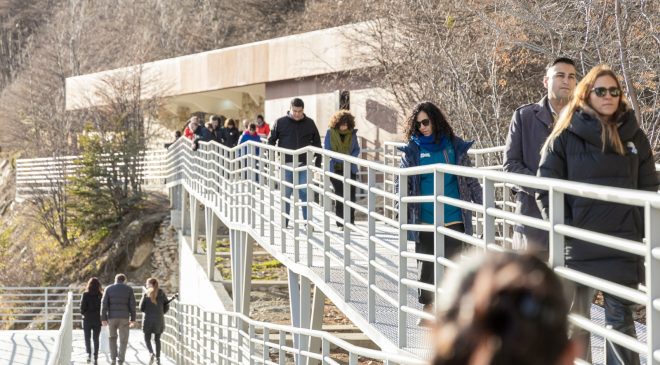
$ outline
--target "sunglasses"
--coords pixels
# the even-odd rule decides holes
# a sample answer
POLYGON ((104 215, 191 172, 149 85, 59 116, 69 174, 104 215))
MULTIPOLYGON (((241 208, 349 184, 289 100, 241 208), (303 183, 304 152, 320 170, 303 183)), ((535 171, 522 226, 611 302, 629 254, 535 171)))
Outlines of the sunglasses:
POLYGON ((421 127, 421 126, 425 126, 425 127, 429 126, 431 122, 430 121, 429 119, 425 119, 421 121, 417 121, 416 120, 415 125, 417 129, 421 127))
POLYGON ((612 97, 617 97, 621 95, 621 89, 614 87, 607 88, 603 87, 599 87, 595 88, 592 88, 592 91, 599 97, 605 97, 608 91, 612 97))

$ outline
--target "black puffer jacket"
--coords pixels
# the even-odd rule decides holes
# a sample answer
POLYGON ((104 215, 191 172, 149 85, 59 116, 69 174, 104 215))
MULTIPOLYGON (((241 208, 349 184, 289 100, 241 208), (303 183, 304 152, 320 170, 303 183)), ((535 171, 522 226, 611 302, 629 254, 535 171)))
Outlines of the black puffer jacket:
POLYGON ((239 130, 235 127, 231 128, 222 128, 219 132, 220 139, 220 143, 227 147, 233 147, 237 145, 241 134, 239 130))
POLYGON ((80 311, 83 317, 83 322, 86 327, 97 327, 101 326, 101 303, 102 295, 99 293, 94 293, 84 292, 82 296, 80 307, 80 311))
MULTIPOLYGON (((311 146, 322 148, 321 143, 320 136, 314 120, 306 116, 302 120, 296 121, 288 115, 278 119, 272 127, 270 135, 268 139, 268 144, 275 145, 292 150, 296 150, 304 147, 311 146)), ((306 154, 299 154, 299 163, 302 165, 307 165, 306 154)), ((287 154, 285 157, 285 163, 290 163, 294 160, 292 155, 287 154)), ((315 155, 316 161, 316 165, 319 166, 321 162, 320 155, 315 155)))
MULTIPOLYGON (((576 111, 569 127, 556 138, 550 150, 545 152, 541 160, 537 176, 565 179, 572 181, 639 190, 657 191, 658 185, 651 148, 647 137, 639 127, 632 111, 625 112, 619 120, 620 124, 618 131, 626 150, 626 156, 619 155, 607 146, 604 153, 601 138, 601 124, 592 112, 576 111)), ((571 196, 566 196, 566 223, 576 227, 637 241, 641 241, 644 235, 643 213, 640 208, 631 206, 571 196)), ((643 258, 638 256, 575 239, 567 238, 565 256, 567 266, 592 275, 625 285, 634 285, 643 281, 643 258)), ((544 218, 548 218, 548 192, 537 193, 537 198, 544 218)))

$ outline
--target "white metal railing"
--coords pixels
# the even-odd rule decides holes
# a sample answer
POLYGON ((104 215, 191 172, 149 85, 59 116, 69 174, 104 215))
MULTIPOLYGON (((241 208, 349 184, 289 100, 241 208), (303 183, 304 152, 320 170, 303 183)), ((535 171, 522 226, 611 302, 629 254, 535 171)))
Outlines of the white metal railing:
POLYGON ((439 286, 445 268, 453 264, 443 256, 445 236, 456 238, 471 246, 486 250, 502 250, 502 238, 506 235, 497 224, 497 220, 521 223, 550 232, 550 264, 560 276, 627 299, 647 307, 648 339, 645 343, 582 318, 570 317, 574 323, 597 333, 608 340, 648 356, 649 363, 660 364, 660 258, 660 225, 653 222, 660 222, 660 196, 656 193, 614 188, 444 164, 403 169, 311 147, 295 151, 248 142, 249 153, 240 151, 246 144, 230 150, 215 143, 201 143, 198 151, 192 152, 189 141, 180 140, 169 149, 167 169, 169 187, 182 186, 191 198, 191 208, 201 203, 231 227, 247 231, 289 268, 304 275, 348 304, 345 308, 357 305, 353 298, 355 289, 366 292, 368 305, 361 313, 362 318, 351 318, 366 331, 369 326, 377 326, 376 300, 396 311, 395 333, 381 333, 400 349, 409 348, 410 316, 434 319, 410 298, 418 288, 441 293, 439 286), (564 267, 564 237, 573 237, 642 256, 647 262, 646 292, 626 287, 564 267), (566 195, 642 207, 646 223, 645 242, 632 246, 622 239, 573 228, 564 224, 563 208, 566 195), (413 175, 433 174, 435 181, 443 181, 446 173, 479 179, 483 187, 483 204, 460 201, 444 196, 440 190, 435 196, 407 196, 407 178, 413 175), (550 222, 514 214, 497 204, 497 184, 513 184, 549 191, 552 216, 550 222), (472 212, 473 218, 484 223, 482 229, 473 236, 446 229, 441 223, 443 204, 451 204, 472 212), (350 168, 345 168, 343 176, 309 165, 297 166, 303 155, 310 161, 315 154, 321 155, 326 167, 331 158, 338 158, 367 171, 367 182, 350 179, 350 168), (330 177, 366 191, 368 195, 366 208, 332 193, 330 177), (408 224, 406 205, 433 202, 436 212, 434 224, 408 224), (406 236, 407 231, 433 232, 437 249, 433 255, 416 254, 406 236), (436 286, 422 283, 411 278, 414 271, 409 268, 414 260, 435 262, 436 286), (344 202, 344 218, 352 207, 360 214, 364 224, 351 224, 336 216, 332 204, 333 200, 344 202), (398 194, 377 188, 376 174, 390 174, 402 182, 398 194), (376 209, 384 197, 397 202, 400 208, 396 218, 386 217, 376 209), (333 288, 328 282, 337 267, 343 275, 342 290, 333 288), (283 187, 307 192, 308 202, 303 202, 296 193, 286 198, 283 187), (343 222, 345 229, 333 235, 330 222, 343 222), (288 215, 282 207, 287 201, 294 207, 288 215), (307 219, 300 216, 298 206, 308 209, 307 219), (292 156, 293 164, 285 164, 285 155, 292 156), (287 171, 294 176, 288 181, 283 177, 287 171), (313 192, 322 198, 317 202, 312 199, 313 192), (286 219, 293 223, 291 228, 286 227, 286 219))
MULTIPOLYGON (((82 288, 76 289, 69 287, 0 287, 0 329, 50 329, 56 324, 61 322, 67 309, 68 295, 72 296, 73 303, 72 312, 72 321, 75 327, 82 328, 82 316, 80 312, 80 303, 82 296, 82 288)), ((134 292, 138 301, 142 292, 142 286, 133 286, 134 292)), ((137 311, 138 320, 142 318, 142 313, 137 311)))
MULTIPOLYGON (((22 159, 16 160, 16 196, 17 200, 30 198, 32 196, 49 192, 60 187, 65 183, 67 179, 74 175, 80 166, 79 162, 80 156, 57 156, 50 158, 42 158, 22 159)), ((163 149, 146 150, 137 162, 140 166, 139 174, 144 186, 162 186, 164 181, 162 175, 164 159, 167 150, 163 149)), ((115 164, 120 171, 124 163, 120 161, 115 164)), ((110 164, 106 164, 110 169, 110 164)))
POLYGON ((73 331, 73 296, 71 292, 67 292, 67 300, 62 318, 61 324, 56 337, 55 342, 52 348, 52 355, 48 361, 48 365, 69 365, 71 362, 72 349, 73 331))
POLYGON ((427 365, 426 361, 381 351, 369 349, 353 345, 325 331, 304 329, 291 326, 256 321, 236 312, 209 311, 193 305, 177 303, 173 303, 166 317, 165 331, 162 336, 163 352, 181 365, 196 364, 292 364, 307 364, 307 360, 315 360, 322 364, 338 365, 342 364, 357 365, 359 358, 360 364, 377 363, 411 365, 427 365), (302 336, 308 337, 310 343, 316 343, 318 348, 301 351, 293 345, 302 336))

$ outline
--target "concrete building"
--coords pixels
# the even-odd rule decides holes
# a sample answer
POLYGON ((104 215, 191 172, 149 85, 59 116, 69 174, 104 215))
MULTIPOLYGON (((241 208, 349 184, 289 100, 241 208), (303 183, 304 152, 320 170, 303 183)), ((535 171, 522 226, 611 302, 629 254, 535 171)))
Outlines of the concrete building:
POLYGON ((254 119, 257 114, 264 114, 266 121, 272 124, 278 117, 285 115, 291 98, 300 97, 305 101, 305 113, 315 120, 323 136, 329 117, 342 106, 347 106, 356 117, 363 147, 371 147, 387 140, 398 140, 397 125, 400 118, 395 110, 393 97, 370 81, 358 80, 350 75, 350 71, 375 66, 364 55, 370 49, 359 41, 369 29, 366 22, 283 37, 147 63, 113 70, 73 77, 66 80, 67 109, 73 110, 101 103, 95 91, 104 84, 103 80, 123 76, 141 70, 143 97, 164 96, 165 103, 160 117, 168 126, 181 128, 191 113, 219 114, 238 119, 254 119))

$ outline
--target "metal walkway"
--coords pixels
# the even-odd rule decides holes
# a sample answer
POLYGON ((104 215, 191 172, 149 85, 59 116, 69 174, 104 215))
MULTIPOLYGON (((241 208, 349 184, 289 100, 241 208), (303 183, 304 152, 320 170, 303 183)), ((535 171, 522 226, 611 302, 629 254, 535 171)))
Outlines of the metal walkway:
MULTIPOLYGON (((0 364, 5 365, 48 365, 51 359, 58 331, 54 330, 23 330, 19 331, 0 331, 0 364)), ((141 364, 150 365, 150 357, 145 345, 142 330, 131 330, 125 360, 125 365, 136 365, 141 364)), ((88 364, 84 341, 84 334, 82 330, 73 330, 71 365, 79 365, 88 364)), ((112 363, 108 353, 99 353, 99 365, 112 363)), ((176 365, 163 353, 160 360, 163 365, 176 365)))

